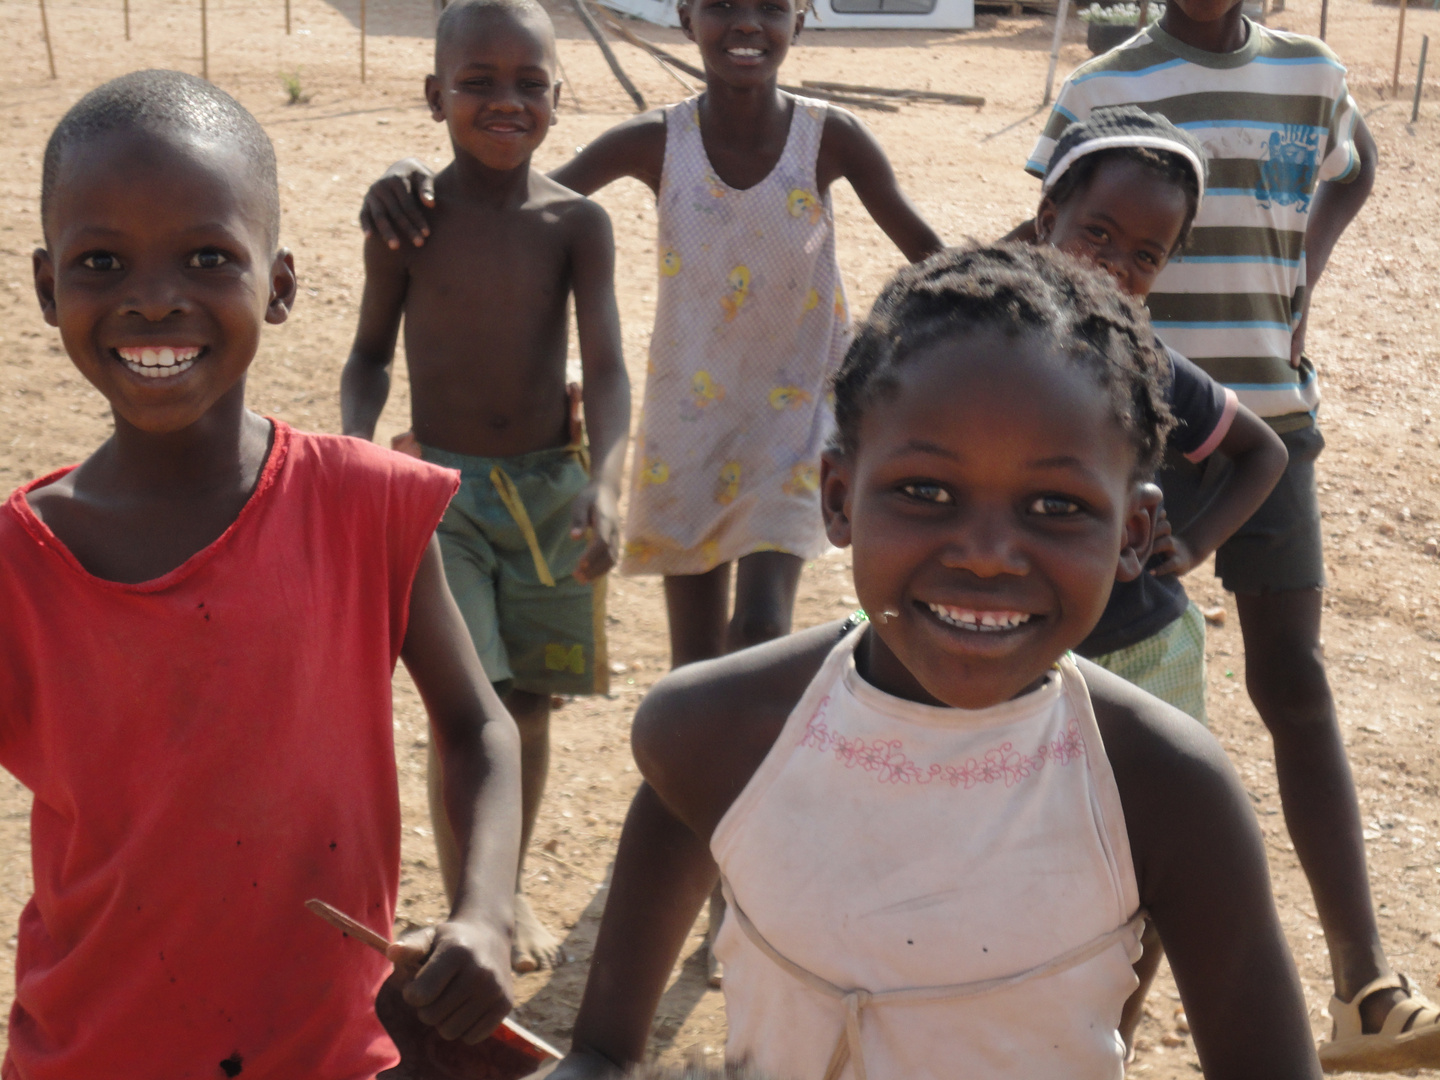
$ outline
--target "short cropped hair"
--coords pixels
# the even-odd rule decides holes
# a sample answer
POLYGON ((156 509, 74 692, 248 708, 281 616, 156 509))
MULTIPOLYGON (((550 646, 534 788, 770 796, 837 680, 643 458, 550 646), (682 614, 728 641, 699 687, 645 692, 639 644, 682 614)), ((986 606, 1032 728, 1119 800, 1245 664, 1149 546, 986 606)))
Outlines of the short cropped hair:
POLYGON ((435 48, 437 68, 441 49, 450 42, 461 25, 471 16, 494 13, 506 13, 517 19, 537 19, 550 28, 553 37, 553 23, 543 6, 535 0, 452 0, 445 7, 437 23, 435 48))
POLYGON ((50 136, 44 155, 41 197, 42 222, 47 222, 65 153, 73 147, 117 131, 136 130, 154 133, 183 132, 206 140, 231 144, 243 154, 264 202, 263 215, 271 245, 278 241, 280 214, 276 159, 273 145, 258 121, 235 99, 206 80, 178 71, 152 69, 129 73, 104 84, 84 95, 63 117, 50 136))
POLYGON ((1112 418, 1136 450, 1136 479, 1152 475, 1173 422, 1165 397, 1172 368, 1142 306, 1116 288, 1109 276, 1056 249, 1022 244, 944 250, 922 263, 903 267, 882 291, 847 352, 834 381, 837 450, 846 454, 855 452, 863 412, 874 401, 895 391, 898 369, 915 353, 944 339, 990 327, 1011 336, 1040 335, 1055 352, 1086 372, 1107 395, 1112 418))

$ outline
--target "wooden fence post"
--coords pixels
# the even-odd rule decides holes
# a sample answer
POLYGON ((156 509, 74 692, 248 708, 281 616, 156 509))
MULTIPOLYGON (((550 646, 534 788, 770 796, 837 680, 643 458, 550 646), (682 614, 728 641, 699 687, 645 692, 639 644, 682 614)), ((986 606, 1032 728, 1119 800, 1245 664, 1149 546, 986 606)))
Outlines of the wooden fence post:
POLYGON ((46 49, 50 75, 53 80, 58 77, 56 71, 51 40, 48 27, 48 20, 44 0, 39 0, 39 6, 42 24, 42 32, 46 49))

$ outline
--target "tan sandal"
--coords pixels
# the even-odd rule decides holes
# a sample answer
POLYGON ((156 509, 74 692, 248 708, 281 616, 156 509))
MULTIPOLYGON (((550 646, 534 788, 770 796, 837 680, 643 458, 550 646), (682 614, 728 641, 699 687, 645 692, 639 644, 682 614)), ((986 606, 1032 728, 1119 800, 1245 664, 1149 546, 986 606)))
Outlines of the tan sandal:
POLYGON ((1376 979, 1361 989, 1348 1003, 1332 996, 1328 1010, 1334 1024, 1332 1039, 1319 1047, 1319 1058, 1325 1072, 1387 1072, 1416 1068, 1440 1067, 1440 1008, 1413 989, 1411 982, 1403 974, 1393 973, 1376 979), (1370 995, 1388 989, 1399 989, 1407 996, 1393 1005, 1379 1033, 1363 1034, 1359 1005, 1370 995))

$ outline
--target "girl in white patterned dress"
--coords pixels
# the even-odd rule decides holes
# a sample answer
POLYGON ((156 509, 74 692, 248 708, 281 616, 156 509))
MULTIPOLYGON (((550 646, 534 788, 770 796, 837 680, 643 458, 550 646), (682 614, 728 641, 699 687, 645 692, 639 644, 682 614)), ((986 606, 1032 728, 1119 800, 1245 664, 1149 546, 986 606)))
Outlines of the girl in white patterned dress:
POLYGON ((628 815, 571 1049, 550 1080, 601 1080, 644 1058, 651 1018, 718 865, 730 904, 715 947, 726 963, 727 1060, 788 1080, 1122 1080, 1125 1052, 1118 1028, 1145 911, 1164 939, 1205 1076, 1215 1080, 1320 1080, 1305 1000, 1272 900, 1263 842, 1244 788, 1212 736, 1177 710, 1070 652, 1099 620, 1113 583, 1142 573, 1158 491, 1148 482, 1171 421, 1162 394, 1167 365, 1141 308, 1098 272, 1057 251, 1017 246, 949 252, 901 272, 877 301, 835 380, 837 435, 822 458, 821 501, 830 541, 852 548, 856 591, 873 620, 816 628, 667 676, 640 706, 632 739, 644 782, 628 815))
POLYGON ((818 501, 818 458, 831 422, 826 386, 847 345, 849 315, 837 262, 829 188, 838 179, 848 179, 868 212, 912 261, 939 251, 943 243, 901 192, 882 148, 849 112, 778 90, 778 70, 805 19, 794 0, 687 0, 678 10, 684 31, 699 46, 706 72, 706 91, 698 97, 639 116, 598 137, 552 177, 587 194, 625 175, 645 182, 658 195, 660 284, 639 438, 636 443, 622 572, 664 574, 673 667, 787 634, 801 566, 825 548, 818 501), (737 564, 733 616, 730 603, 731 563, 737 564))

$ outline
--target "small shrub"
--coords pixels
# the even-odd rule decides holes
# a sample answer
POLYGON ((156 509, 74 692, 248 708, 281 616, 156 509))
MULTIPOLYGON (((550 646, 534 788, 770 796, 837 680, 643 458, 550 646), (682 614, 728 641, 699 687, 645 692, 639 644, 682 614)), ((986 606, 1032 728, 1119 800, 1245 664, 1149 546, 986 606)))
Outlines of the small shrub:
POLYGON ((303 89, 300 73, 297 71, 281 75, 282 84, 287 96, 287 105, 307 104, 311 99, 311 95, 303 89))

